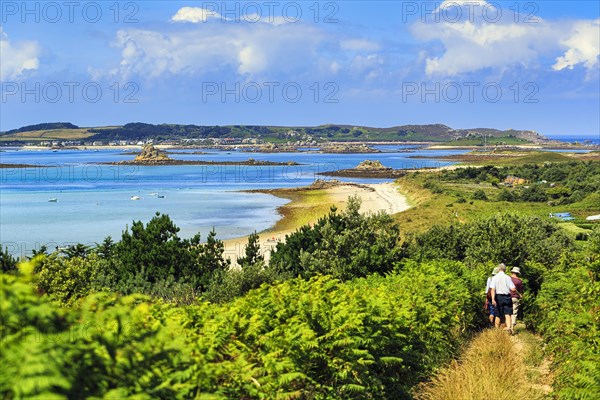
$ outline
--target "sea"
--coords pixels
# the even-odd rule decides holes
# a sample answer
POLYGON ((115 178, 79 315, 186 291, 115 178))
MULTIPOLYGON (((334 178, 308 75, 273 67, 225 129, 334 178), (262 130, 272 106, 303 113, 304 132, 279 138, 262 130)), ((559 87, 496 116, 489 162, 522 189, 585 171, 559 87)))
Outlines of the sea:
MULTIPOLYGON (((288 201, 268 194, 244 192, 253 189, 269 189, 309 185, 317 179, 330 179, 317 173, 353 167, 366 159, 377 159, 388 167, 408 169, 443 166, 452 164, 437 159, 441 155, 460 154, 467 150, 426 150, 413 146, 380 146, 381 154, 323 154, 312 151, 296 153, 253 153, 207 149, 179 150, 169 157, 184 160, 228 161, 242 161, 250 159, 279 162, 295 162, 300 165, 260 166, 239 166, 235 165, 213 166, 136 166, 103 164, 133 159, 133 155, 120 149, 100 150, 26 150, 18 148, 1 148, 0 162, 7 164, 27 164, 33 167, 0 169, 0 240, 2 247, 17 256, 27 256, 44 245, 51 250, 79 243, 94 246, 108 236, 117 241, 124 230, 134 221, 148 221, 157 213, 168 214, 179 228, 181 237, 191 237, 198 233, 204 238, 213 227, 220 239, 239 237, 270 228, 280 217, 276 209, 288 201), (430 158, 424 159, 410 159, 416 155, 430 158), (207 154, 191 154, 202 151, 207 154)), ((376 179, 351 179, 360 183, 384 182, 376 179)))
MULTIPOLYGON (((428 150, 418 146, 400 145, 376 146, 382 153, 370 154, 322 154, 312 150, 294 153, 254 153, 208 149, 179 150, 169 156, 179 160, 242 161, 250 159, 278 162, 295 162, 299 165, 257 166, 216 165, 202 166, 146 166, 106 165, 105 163, 132 160, 134 156, 121 149, 91 150, 26 150, 19 148, 1 148, 0 162, 7 164, 27 164, 33 167, 0 169, 0 244, 14 256, 26 256, 44 244, 50 251, 78 243, 94 246, 108 236, 117 241, 124 230, 134 221, 148 221, 157 213, 168 214, 180 229, 179 236, 189 238, 198 233, 204 238, 212 228, 220 239, 239 237, 270 228, 280 217, 276 209, 288 201, 268 194, 246 192, 253 189, 271 189, 309 185, 317 179, 331 179, 318 173, 354 167, 366 159, 377 159, 385 166, 402 169, 415 169, 444 166, 454 164, 443 160, 441 156, 466 153, 465 149, 428 150)), ((377 183, 387 181, 379 179, 340 179, 361 183, 377 183)))

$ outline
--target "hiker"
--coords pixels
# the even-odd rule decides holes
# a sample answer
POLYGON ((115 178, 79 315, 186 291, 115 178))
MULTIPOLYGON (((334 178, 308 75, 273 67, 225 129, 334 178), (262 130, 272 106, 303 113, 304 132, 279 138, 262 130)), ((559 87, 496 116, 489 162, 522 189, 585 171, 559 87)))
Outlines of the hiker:
POLYGON ((492 277, 496 275, 499 271, 498 267, 494 267, 491 274, 488 278, 486 284, 486 299, 484 308, 489 314, 489 320, 491 325, 494 325, 495 318, 496 312, 494 305, 492 303, 491 289, 491 285, 492 277))
POLYGON ((524 292, 524 288, 523 283, 519 276, 521 273, 520 268, 514 266, 511 270, 511 279, 516 289, 515 291, 511 291, 511 296, 513 308, 512 319, 512 324, 511 328, 514 330, 516 324, 518 312, 520 307, 520 303, 524 292))
POLYGON ((505 274, 506 268, 505 264, 502 263, 498 265, 499 273, 492 277, 491 286, 492 303, 496 310, 495 323, 496 328, 500 329, 501 317, 505 318, 506 329, 510 335, 513 333, 511 324, 513 311, 511 292, 516 291, 515 285, 509 276, 505 274))

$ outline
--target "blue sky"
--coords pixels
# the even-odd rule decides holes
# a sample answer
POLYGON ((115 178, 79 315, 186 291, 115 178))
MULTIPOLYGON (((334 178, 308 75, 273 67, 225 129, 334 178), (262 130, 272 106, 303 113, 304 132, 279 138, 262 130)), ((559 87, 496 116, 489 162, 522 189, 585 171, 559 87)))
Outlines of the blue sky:
POLYGON ((296 125, 315 125, 329 123, 376 126, 441 123, 457 128, 484 127, 530 129, 549 135, 600 135, 600 9, 597 1, 489 2, 475 1, 366 1, 176 2, 172 1, 120 2, 1 2, 0 11, 1 131, 39 122, 69 121, 81 126, 111 125, 132 122, 162 123, 296 125))

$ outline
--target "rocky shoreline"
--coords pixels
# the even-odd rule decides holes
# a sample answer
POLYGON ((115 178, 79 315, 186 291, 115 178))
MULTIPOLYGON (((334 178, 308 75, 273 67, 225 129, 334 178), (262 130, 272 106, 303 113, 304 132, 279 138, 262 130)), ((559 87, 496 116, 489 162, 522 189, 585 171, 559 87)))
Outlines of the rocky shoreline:
POLYGON ((219 165, 254 166, 295 166, 300 164, 292 161, 286 162, 277 162, 257 160, 250 158, 244 161, 214 161, 192 160, 178 160, 170 158, 165 152, 157 149, 152 145, 148 143, 142 150, 133 160, 103 163, 106 165, 123 165, 146 166, 179 166, 186 165, 209 166, 219 165))
POLYGON ((360 178, 391 179, 401 178, 407 174, 407 170, 399 170, 384 166, 378 161, 366 160, 362 162, 355 168, 324 172, 317 173, 320 175, 337 177, 360 178))
POLYGON ((226 165, 249 166, 292 166, 303 165, 294 161, 284 162, 265 161, 249 159, 244 161, 210 161, 188 160, 179 160, 169 159, 167 160, 135 160, 115 162, 101 163, 104 165, 123 165, 146 166, 188 166, 192 165, 203 166, 215 165, 213 166, 226 165))
POLYGON ((42 165, 22 164, 21 164, 20 164, 0 163, 0 169, 17 168, 45 168, 49 166, 42 165))

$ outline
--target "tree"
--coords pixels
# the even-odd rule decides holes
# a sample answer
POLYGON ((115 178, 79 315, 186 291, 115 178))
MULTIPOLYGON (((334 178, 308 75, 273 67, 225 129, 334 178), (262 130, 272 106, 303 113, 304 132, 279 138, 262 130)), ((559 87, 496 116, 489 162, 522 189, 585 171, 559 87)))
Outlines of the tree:
POLYGON ((61 249, 61 253, 62 253, 68 258, 76 258, 74 257, 84 258, 87 256, 90 250, 90 247, 79 243, 78 244, 70 246, 64 249, 61 249))
POLYGON ((101 257, 105 259, 109 259, 112 255, 114 251, 115 245, 115 244, 112 239, 111 236, 107 236, 102 243, 103 244, 97 244, 96 251, 96 253, 100 255, 101 257))
POLYGON ((390 271, 394 262, 400 259, 401 250, 398 245, 399 228, 390 216, 384 213, 364 215, 359 212, 361 202, 358 197, 350 197, 348 201, 346 210, 339 215, 333 208, 327 217, 321 219, 312 227, 304 226, 286 238, 286 242, 278 244, 276 250, 272 255, 269 267, 275 275, 283 279, 300 275, 306 279, 317 274, 330 274, 339 279, 346 280, 374 273, 384 273, 390 271))
POLYGON ((2 268, 2 272, 4 273, 11 272, 15 272, 18 270, 17 267, 17 260, 8 252, 8 248, 7 247, 4 251, 0 247, 0 264, 2 268))
POLYGON ((33 248, 31 257, 29 257, 29 259, 33 259, 38 256, 43 255, 47 255, 47 246, 43 245, 41 245, 39 249, 39 250, 34 249, 33 248))
POLYGON ((207 237, 207 242, 201 246, 196 260, 199 271, 199 286, 203 289, 207 288, 212 280, 221 280, 224 272, 227 271, 230 265, 230 260, 223 257, 224 251, 224 245, 222 241, 217 239, 214 227, 209 233, 207 237))
POLYGON ((121 282, 133 279, 151 284, 170 278, 195 284, 200 278, 200 272, 197 267, 196 260, 196 255, 200 250, 200 236, 196 235, 190 240, 178 238, 179 229, 167 215, 158 213, 145 225, 140 221, 134 221, 130 230, 126 229, 122 235, 121 241, 114 246, 112 259, 116 274, 115 279, 121 282))
POLYGON ((261 254, 260 250, 259 237, 256 231, 249 235, 248 242, 245 248, 245 257, 237 257, 237 263, 243 268, 250 265, 253 265, 260 261, 264 261, 264 257, 261 254))

